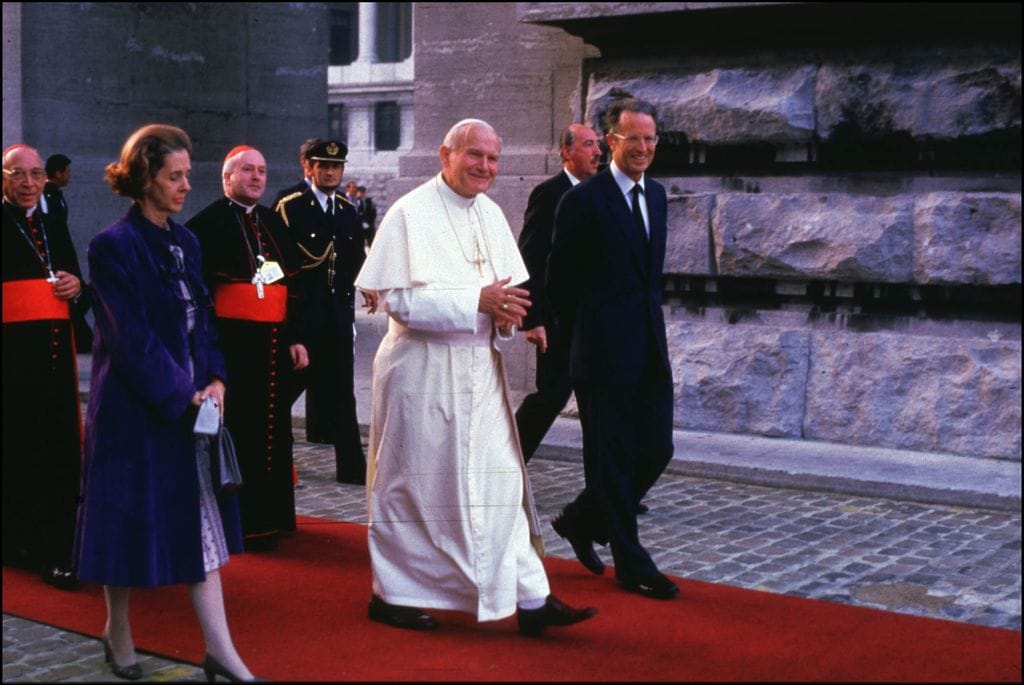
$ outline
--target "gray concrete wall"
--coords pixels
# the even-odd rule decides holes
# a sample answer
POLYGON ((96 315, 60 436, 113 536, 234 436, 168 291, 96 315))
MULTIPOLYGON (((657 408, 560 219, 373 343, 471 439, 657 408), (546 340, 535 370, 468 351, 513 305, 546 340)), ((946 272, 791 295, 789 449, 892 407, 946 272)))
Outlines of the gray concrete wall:
POLYGON ((59 151, 72 158, 72 180, 65 192, 70 208, 70 223, 84 269, 88 239, 127 210, 128 202, 115 196, 102 179, 104 166, 115 160, 126 137, 141 124, 159 122, 182 126, 194 140, 192 191, 178 220, 184 221, 221 194, 220 169, 226 151, 243 142, 260 148, 269 160, 268 195, 300 178, 296 152, 303 139, 326 132, 327 9, 323 3, 5 3, 4 142, 21 140, 38 148, 44 157, 59 151), (9 32, 21 41, 20 75, 8 60, 9 32), (8 118, 8 89, 21 88, 20 113, 8 118), (21 33, 8 26, 8 5, 21 5, 21 33))

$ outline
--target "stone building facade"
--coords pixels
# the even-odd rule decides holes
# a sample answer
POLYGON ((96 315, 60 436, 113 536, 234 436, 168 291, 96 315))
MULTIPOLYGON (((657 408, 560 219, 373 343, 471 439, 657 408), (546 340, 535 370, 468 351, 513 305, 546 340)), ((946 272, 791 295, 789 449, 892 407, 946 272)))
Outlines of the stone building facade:
MULTIPOLYGON (((437 170, 436 148, 447 127, 462 116, 478 116, 493 123, 504 138, 501 175, 492 193, 518 232, 528 189, 557 169, 557 132, 572 121, 597 122, 610 100, 624 92, 650 100, 659 107, 662 138, 651 173, 670 189, 670 233, 665 286, 678 427, 1021 460, 1021 200, 1020 171, 1021 77, 1019 4, 673 3, 415 3, 415 146, 401 161, 395 196, 437 170)), ((523 346, 510 350, 514 384, 530 386, 532 353, 523 346)))
POLYGON ((23 141, 38 148, 43 157, 60 152, 72 158, 72 179, 65 191, 70 210, 70 227, 85 269, 85 247, 94 234, 117 219, 127 208, 126 200, 116 197, 102 179, 104 166, 117 158, 126 136, 143 124, 159 122, 181 126, 193 137, 192 191, 178 220, 184 221, 223 193, 220 175, 225 153, 242 142, 261 148, 269 163, 268 203, 276 191, 302 178, 296 152, 304 139, 327 132, 327 12, 325 3, 3 3, 3 8, 3 146, 23 141))

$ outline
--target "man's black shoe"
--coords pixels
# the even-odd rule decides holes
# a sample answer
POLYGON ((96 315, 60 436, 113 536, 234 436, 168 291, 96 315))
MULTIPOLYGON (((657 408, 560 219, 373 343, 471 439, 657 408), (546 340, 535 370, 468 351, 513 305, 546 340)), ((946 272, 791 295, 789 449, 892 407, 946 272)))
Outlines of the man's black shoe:
POLYGON ((603 575, 605 566, 593 548, 593 542, 589 535, 579 530, 574 526, 570 524, 566 516, 562 513, 552 521, 552 526, 558 535, 568 541, 581 564, 596 575, 603 575))
POLYGON ((649 598, 665 600, 672 599, 678 595, 678 588, 674 583, 664 576, 660 576, 654 579, 641 581, 629 580, 620 578, 619 581, 621 585, 625 590, 637 593, 649 598))
POLYGON ((41 576, 43 581, 59 589, 66 590, 76 590, 79 586, 73 569, 57 566, 52 566, 44 570, 41 576))
POLYGON ((366 477, 365 472, 352 474, 350 473, 341 473, 337 474, 336 481, 342 483, 360 485, 366 485, 366 477))
POLYGON ((368 619, 398 628, 417 630, 435 630, 438 626, 437 621, 417 608, 390 604, 383 601, 380 597, 373 595, 368 608, 368 619))
POLYGON ((256 535, 245 537, 243 541, 244 550, 248 552, 269 552, 277 549, 279 542, 276 534, 267 534, 263 535, 256 535))
POLYGON ((548 626, 569 626, 595 616, 598 610, 589 607, 581 609, 576 609, 565 604, 553 595, 548 595, 545 605, 537 609, 530 610, 518 609, 517 614, 517 621, 520 634, 527 637, 535 637, 541 635, 548 626))
POLYGON ((329 435, 320 433, 311 433, 307 431, 307 442, 321 444, 333 444, 334 440, 329 435))

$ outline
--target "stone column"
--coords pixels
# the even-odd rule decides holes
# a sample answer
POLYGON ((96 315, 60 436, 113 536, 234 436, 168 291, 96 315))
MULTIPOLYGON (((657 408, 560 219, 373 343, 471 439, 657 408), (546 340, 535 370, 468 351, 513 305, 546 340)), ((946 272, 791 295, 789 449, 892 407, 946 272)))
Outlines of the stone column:
POLYGON ((370 64, 377 62, 375 34, 376 28, 377 3, 371 2, 360 2, 358 12, 358 51, 357 62, 370 64))

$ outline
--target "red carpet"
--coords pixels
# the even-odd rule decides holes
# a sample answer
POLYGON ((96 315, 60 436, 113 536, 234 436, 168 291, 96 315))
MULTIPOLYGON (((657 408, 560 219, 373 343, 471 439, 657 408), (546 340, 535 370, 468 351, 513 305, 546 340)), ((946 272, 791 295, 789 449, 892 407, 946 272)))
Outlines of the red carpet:
MULTIPOLYGON (((443 626, 433 634, 402 631, 367 621, 370 578, 365 526, 302 518, 297 533, 272 554, 246 554, 234 558, 223 571, 229 620, 238 649, 254 672, 273 680, 624 681, 833 681, 984 682, 1021 680, 1021 633, 746 590, 695 581, 680 581, 680 597, 664 603, 618 591, 610 577, 594 577, 573 561, 546 559, 554 593, 574 605, 593 605, 601 611, 596 618, 572 628, 550 630, 542 639, 519 638, 513 618, 479 625, 467 614, 433 612, 443 626)), ((105 612, 101 589, 92 587, 73 593, 58 591, 40 582, 35 574, 7 568, 3 572, 3 612, 95 636, 102 630, 105 612)), ((202 637, 184 586, 137 591, 133 594, 132 621, 137 648, 197 664, 203 653, 202 637)))

